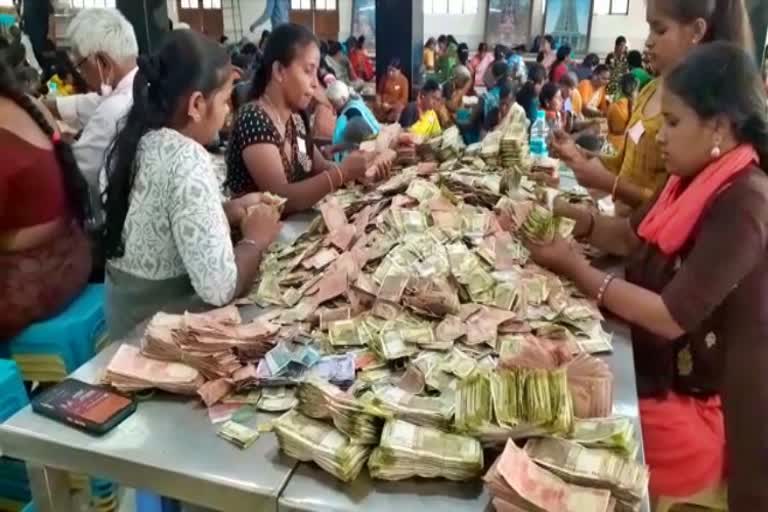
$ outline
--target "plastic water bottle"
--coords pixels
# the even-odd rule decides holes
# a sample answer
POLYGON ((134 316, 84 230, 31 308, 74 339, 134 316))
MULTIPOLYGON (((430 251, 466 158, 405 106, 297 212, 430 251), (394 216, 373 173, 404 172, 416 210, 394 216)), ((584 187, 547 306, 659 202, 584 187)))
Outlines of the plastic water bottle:
POLYGON ((548 152, 547 141, 549 133, 549 129, 546 120, 546 113, 542 110, 537 110, 536 119, 531 127, 530 136, 530 148, 531 154, 534 159, 545 158, 549 156, 548 152))
POLYGON ((59 96, 58 85, 52 80, 47 83, 48 88, 48 92, 47 97, 49 99, 57 98, 55 97, 59 96))

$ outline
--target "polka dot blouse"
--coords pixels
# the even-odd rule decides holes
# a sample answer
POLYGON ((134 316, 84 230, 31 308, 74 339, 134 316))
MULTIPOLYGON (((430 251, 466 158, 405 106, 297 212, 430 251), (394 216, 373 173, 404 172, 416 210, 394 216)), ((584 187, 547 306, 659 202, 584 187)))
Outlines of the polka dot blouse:
MULTIPOLYGON (((311 161, 307 155, 300 153, 299 148, 298 138, 303 136, 305 130, 300 117, 296 115, 291 116, 286 129, 286 136, 290 142, 291 158, 286 153, 283 140, 273 121, 262 107, 254 102, 250 102, 241 108, 235 122, 226 156, 227 172, 226 186, 235 197, 248 193, 260 191, 252 178, 243 158, 243 151, 249 146, 255 144, 274 144, 279 150, 284 171, 289 182, 293 183, 304 179, 311 171, 311 161)), ((252 171, 259 172, 260 168, 252 171)))

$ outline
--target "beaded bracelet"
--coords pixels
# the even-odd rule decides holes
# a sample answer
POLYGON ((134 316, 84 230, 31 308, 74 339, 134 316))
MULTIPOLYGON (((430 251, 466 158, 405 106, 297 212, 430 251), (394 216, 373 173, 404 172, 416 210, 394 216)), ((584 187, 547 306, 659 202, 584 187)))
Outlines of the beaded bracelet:
POLYGON ((615 275, 608 273, 602 283, 597 296, 597 302, 598 306, 602 306, 603 302, 604 296, 609 286, 615 278, 615 275))

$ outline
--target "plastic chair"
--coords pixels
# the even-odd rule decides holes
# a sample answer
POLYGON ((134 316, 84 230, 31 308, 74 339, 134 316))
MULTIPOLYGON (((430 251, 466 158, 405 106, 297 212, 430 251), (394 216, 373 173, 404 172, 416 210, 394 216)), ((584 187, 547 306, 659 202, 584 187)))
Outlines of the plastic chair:
POLYGON ((28 404, 28 397, 21 373, 18 366, 15 361, 6 359, 0 359, 0 389, 2 392, 0 395, 0 423, 5 421, 28 404))
POLYGON ((682 498, 660 497, 653 508, 654 512, 685 512, 690 510, 719 512, 728 510, 727 497, 727 484, 724 482, 717 486, 700 492, 691 496, 682 498))
POLYGON ((97 346, 105 333, 104 300, 104 284, 88 286, 65 310, 55 316, 31 325, 10 341, 9 346, 10 355, 17 362, 25 380, 39 382, 59 382, 95 355, 97 346))
POLYGON ((91 500, 91 509, 98 512, 116 512, 119 507, 118 485, 112 481, 96 478, 91 478, 90 482, 91 500))

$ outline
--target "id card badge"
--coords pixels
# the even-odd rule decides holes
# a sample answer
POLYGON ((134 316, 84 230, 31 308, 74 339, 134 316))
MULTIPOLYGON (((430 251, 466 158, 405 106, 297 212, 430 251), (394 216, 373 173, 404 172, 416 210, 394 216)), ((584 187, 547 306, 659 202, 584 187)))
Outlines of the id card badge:
POLYGON ((644 124, 643 124, 642 120, 636 123, 628 132, 629 137, 633 141, 636 146, 639 142, 645 132, 644 124))
POLYGON ((306 143, 304 139, 300 137, 297 138, 297 143, 298 149, 300 153, 305 154, 307 153, 306 143))

